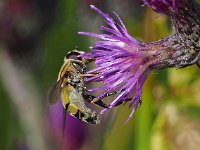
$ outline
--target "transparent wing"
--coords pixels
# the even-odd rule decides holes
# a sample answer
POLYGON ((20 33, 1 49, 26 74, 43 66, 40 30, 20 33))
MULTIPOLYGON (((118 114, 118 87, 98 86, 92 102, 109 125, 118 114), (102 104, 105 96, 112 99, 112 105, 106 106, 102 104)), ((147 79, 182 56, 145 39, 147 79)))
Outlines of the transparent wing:
POLYGON ((63 108, 63 118, 62 129, 63 139, 64 137, 65 130, 66 122, 66 113, 67 109, 65 108, 63 108))
POLYGON ((61 78, 61 79, 57 81, 55 85, 54 85, 50 91, 49 96, 49 103, 52 104, 56 104, 54 103, 58 102, 58 100, 61 94, 62 88, 61 86, 63 82, 63 78, 61 78))

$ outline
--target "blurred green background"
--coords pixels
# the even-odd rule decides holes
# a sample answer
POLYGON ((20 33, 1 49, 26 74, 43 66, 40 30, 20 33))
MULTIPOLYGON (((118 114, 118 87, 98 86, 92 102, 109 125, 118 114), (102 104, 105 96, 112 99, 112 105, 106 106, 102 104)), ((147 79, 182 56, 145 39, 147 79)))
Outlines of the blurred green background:
MULTIPOLYGON (((80 123, 83 128, 79 131, 86 134, 79 141, 79 133, 67 135, 62 142, 59 141, 52 128, 52 124, 49 120, 49 111, 54 108, 49 106, 47 98, 49 90, 56 80, 61 65, 62 65, 65 54, 77 46, 82 50, 89 51, 89 47, 95 39, 81 36, 76 33, 82 31, 100 32, 99 28, 104 22, 96 13, 89 8, 89 4, 94 4, 104 11, 111 13, 113 10, 120 15, 130 34, 146 42, 157 40, 171 33, 171 24, 168 18, 162 15, 157 14, 147 7, 142 7, 140 1, 130 0, 57 0, 1 0, 0 3, 0 101, 0 150, 52 150, 56 149, 83 150, 184 150, 198 150, 200 143, 200 92, 199 94, 200 81, 199 76, 200 70, 196 65, 182 69, 176 69, 162 70, 153 72, 146 82, 143 88, 143 103, 127 124, 125 122, 131 110, 127 105, 118 107, 114 110, 111 110, 102 116, 102 121, 101 125, 94 126, 83 123, 80 123), (66 142, 66 146, 59 146, 66 142)), ((67 122, 67 126, 72 125, 78 130, 80 125, 74 125, 67 122)))

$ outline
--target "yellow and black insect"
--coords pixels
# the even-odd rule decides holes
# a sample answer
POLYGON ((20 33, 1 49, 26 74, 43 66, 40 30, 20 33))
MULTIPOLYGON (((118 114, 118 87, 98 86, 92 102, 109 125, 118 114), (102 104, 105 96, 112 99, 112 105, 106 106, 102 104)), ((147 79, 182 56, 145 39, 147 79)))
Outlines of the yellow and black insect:
MULTIPOLYGON (((85 74, 86 70, 86 68, 85 61, 81 59, 83 58, 77 57, 81 54, 85 52, 74 50, 73 50, 66 55, 64 59, 64 63, 62 66, 58 75, 58 78, 56 83, 52 88, 49 95, 49 103, 51 104, 55 104, 59 99, 61 97, 62 102, 64 110, 63 113, 63 132, 64 130, 66 119, 66 110, 71 115, 82 121, 87 122, 93 124, 98 124, 100 121, 100 116, 94 111, 93 111, 85 105, 84 101, 92 102, 92 101, 95 97, 89 94, 86 89, 83 78, 87 76, 93 76, 90 74, 85 74)), ((108 107, 100 100, 93 102, 96 104, 102 107, 108 107)))

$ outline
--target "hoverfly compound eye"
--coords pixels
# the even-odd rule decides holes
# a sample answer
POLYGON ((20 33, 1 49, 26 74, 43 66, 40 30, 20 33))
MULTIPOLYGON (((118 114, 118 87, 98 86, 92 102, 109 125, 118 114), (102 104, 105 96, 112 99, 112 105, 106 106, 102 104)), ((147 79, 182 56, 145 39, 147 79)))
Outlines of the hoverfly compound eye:
POLYGON ((67 53, 66 57, 65 55, 66 59, 82 60, 80 59, 82 59, 79 55, 83 54, 84 52, 83 51, 79 51, 75 49, 76 50, 73 50, 67 53))

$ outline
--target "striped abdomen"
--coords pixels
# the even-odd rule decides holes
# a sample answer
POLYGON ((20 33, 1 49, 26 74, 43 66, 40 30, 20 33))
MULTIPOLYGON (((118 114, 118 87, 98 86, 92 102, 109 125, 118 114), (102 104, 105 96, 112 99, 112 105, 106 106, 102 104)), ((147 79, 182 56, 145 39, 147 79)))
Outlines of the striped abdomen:
POLYGON ((64 87, 62 91, 61 96, 64 108, 69 112, 69 114, 73 116, 82 121, 94 124, 98 124, 100 121, 100 116, 96 114, 97 113, 93 111, 87 107, 86 106, 83 100, 83 99, 82 95, 75 90, 75 88, 69 85, 69 86, 64 87))

